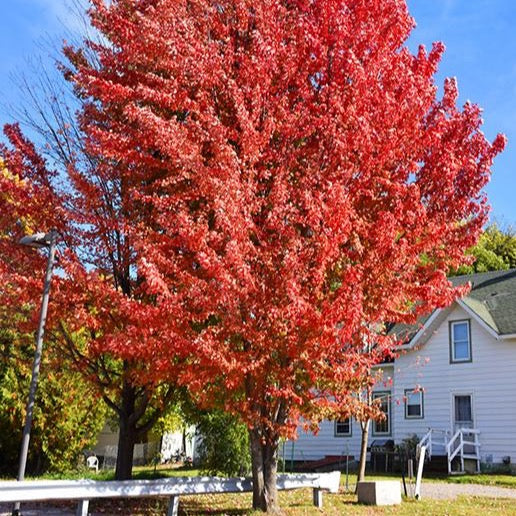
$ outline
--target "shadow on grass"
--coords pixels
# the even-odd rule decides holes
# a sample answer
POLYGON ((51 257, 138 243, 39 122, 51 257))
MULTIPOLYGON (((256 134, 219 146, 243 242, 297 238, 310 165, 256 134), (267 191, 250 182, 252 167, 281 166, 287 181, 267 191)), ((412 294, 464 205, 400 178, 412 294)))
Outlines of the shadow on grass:
POLYGON ((207 509, 204 507, 194 508, 190 507, 186 507, 182 508, 180 505, 179 512, 179 516, 193 516, 208 515, 206 516, 217 515, 240 516, 253 514, 253 511, 250 509, 207 509))

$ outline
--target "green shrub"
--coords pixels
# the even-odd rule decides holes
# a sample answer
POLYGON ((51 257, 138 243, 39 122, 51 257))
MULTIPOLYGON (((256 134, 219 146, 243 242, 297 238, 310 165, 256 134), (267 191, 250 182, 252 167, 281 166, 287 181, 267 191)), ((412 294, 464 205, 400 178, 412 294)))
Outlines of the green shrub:
POLYGON ((202 440, 199 447, 200 467, 206 474, 213 475, 242 476, 249 473, 251 463, 249 441, 247 427, 240 422, 232 415, 219 411, 213 411, 199 416, 196 422, 198 431, 202 440))

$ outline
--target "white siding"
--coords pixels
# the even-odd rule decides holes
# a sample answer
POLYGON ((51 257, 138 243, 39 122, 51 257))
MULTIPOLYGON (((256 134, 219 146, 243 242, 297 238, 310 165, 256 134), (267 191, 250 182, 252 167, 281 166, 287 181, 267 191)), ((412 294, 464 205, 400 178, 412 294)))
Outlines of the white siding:
MULTIPOLYGON (((391 375, 393 380, 391 385, 386 382, 377 386, 375 390, 388 390, 392 391, 391 412, 391 437, 398 443, 414 434, 421 438, 431 428, 453 432, 453 413, 452 400, 453 394, 472 394, 474 427, 480 431, 481 454, 482 460, 500 463, 505 456, 511 456, 511 463, 516 463, 516 340, 497 340, 462 308, 456 304, 444 320, 440 321, 428 341, 418 350, 407 351, 398 358, 392 369, 390 365, 385 368, 384 379, 391 375), (449 321, 470 320, 472 362, 450 364, 449 321), (417 385, 423 388, 424 417, 420 419, 406 419, 404 397, 406 389, 414 389, 417 385)), ((352 437, 334 437, 334 422, 325 421, 321 425, 319 434, 314 436, 299 429, 299 437, 294 446, 294 460, 316 460, 328 455, 352 455, 358 459, 361 433, 359 423, 352 421, 352 437)), ((288 442, 285 447, 285 458, 288 462, 292 456, 292 443, 288 442)), ((375 438, 370 428, 369 442, 375 438)))
POLYGON ((323 458, 328 455, 339 456, 353 455, 357 459, 360 448, 360 440, 361 432, 359 423, 353 420, 351 423, 352 427, 352 435, 335 437, 334 432, 334 421, 323 421, 320 426, 319 433, 315 436, 310 432, 306 432, 301 428, 298 429, 298 438, 292 446, 292 441, 288 441, 285 445, 285 460, 288 465, 292 457, 292 452, 294 453, 293 457, 295 461, 316 460, 323 458))
MULTIPOLYGON (((288 464, 292 458, 296 461, 318 460, 330 455, 333 456, 345 456, 349 454, 358 460, 360 450, 361 434, 361 430, 360 423, 352 419, 351 424, 352 432, 352 436, 335 436, 335 425, 334 421, 323 421, 320 426, 320 430, 316 436, 309 432, 304 431, 301 427, 298 430, 298 438, 293 444, 290 440, 285 444, 284 453, 285 460, 288 464)), ((391 364, 382 368, 384 372, 383 376, 383 380, 378 382, 374 391, 393 391, 392 381, 393 369, 391 364)), ((369 433, 369 443, 376 438, 387 439, 394 438, 394 421, 393 419, 394 403, 391 402, 391 435, 375 437, 372 433, 372 424, 371 422, 369 433)), ((284 450, 280 448, 280 456, 284 450)))
POLYGON ((110 428, 107 422, 97 437, 97 442, 92 450, 98 455, 103 455, 106 446, 117 446, 118 442, 118 429, 114 431, 110 428))
POLYGON ((395 409, 394 422, 396 442, 415 433, 421 438, 430 428, 453 431, 452 394, 472 394, 474 425, 480 432, 481 455, 484 460, 491 455, 493 462, 501 462, 503 456, 511 456, 512 462, 516 461, 516 341, 497 341, 461 308, 457 306, 437 329, 434 334, 421 349, 408 352, 396 360, 395 369, 394 405, 395 409), (449 338, 449 321, 469 319, 471 327, 471 339, 472 361, 467 363, 450 363, 449 338), (424 419, 405 419, 403 398, 405 390, 413 388, 419 384, 424 390, 424 419))

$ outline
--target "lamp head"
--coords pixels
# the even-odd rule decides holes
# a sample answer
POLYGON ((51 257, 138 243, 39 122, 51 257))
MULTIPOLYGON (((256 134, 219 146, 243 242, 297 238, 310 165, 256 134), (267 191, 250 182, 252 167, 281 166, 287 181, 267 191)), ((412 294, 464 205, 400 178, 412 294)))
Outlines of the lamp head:
POLYGON ((52 231, 48 233, 35 233, 35 234, 22 237, 19 241, 20 244, 35 248, 46 248, 50 247, 54 232, 52 231))

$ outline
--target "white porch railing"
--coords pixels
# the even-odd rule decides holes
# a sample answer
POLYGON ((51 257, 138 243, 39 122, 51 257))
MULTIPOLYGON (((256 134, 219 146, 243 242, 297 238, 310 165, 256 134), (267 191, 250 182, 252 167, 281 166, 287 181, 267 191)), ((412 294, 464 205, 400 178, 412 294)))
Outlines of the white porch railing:
POLYGON ((465 459, 471 459, 476 461, 476 471, 480 473, 480 445, 478 437, 480 433, 478 430, 469 428, 461 428, 450 438, 450 432, 445 430, 429 428, 428 432, 424 435, 418 445, 419 450, 422 446, 426 446, 428 460, 431 460, 433 455, 447 455, 448 471, 449 474, 460 474, 465 472, 464 463, 465 459), (460 465, 459 469, 453 470, 453 460, 458 457, 460 465))
POLYGON ((476 470, 478 474, 480 471, 480 444, 478 438, 480 433, 478 430, 469 428, 459 428, 449 441, 446 447, 448 462, 448 474, 461 474, 465 472, 464 463, 465 459, 471 459, 476 461, 476 470), (453 470, 452 465, 453 461, 457 456, 459 459, 461 469, 453 470), (471 435, 474 440, 469 440, 471 435))
POLYGON ((427 434, 423 437, 419 443, 418 447, 419 449, 423 446, 426 446, 426 451, 428 459, 431 460, 433 454, 438 455, 438 451, 442 451, 443 454, 446 453, 446 449, 448 442, 449 435, 449 431, 432 428, 429 428, 427 434))

